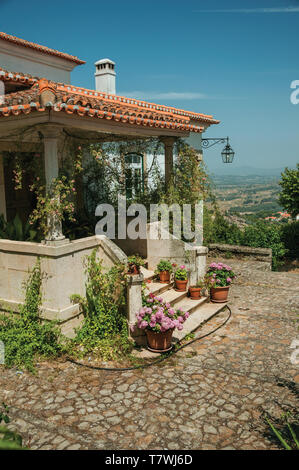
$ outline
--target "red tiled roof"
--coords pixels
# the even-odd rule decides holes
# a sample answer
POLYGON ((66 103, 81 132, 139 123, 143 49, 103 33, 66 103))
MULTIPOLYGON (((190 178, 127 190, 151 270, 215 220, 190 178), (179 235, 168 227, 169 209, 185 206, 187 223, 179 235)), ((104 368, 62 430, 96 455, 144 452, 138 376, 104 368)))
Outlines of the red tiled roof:
POLYGON ((118 121, 126 123, 138 125, 196 132, 202 132, 204 127, 199 124, 219 124, 219 121, 214 120, 212 116, 192 112, 115 95, 108 95, 104 93, 54 82, 21 74, 14 74, 0 69, 0 79, 31 84, 29 89, 4 95, 4 102, 0 109, 0 117, 6 117, 10 115, 27 114, 34 111, 44 111, 45 107, 41 105, 41 97, 44 88, 52 93, 52 101, 47 104, 47 109, 51 108, 58 113, 62 111, 66 113, 118 121), (191 124, 191 120, 196 121, 198 124, 191 124))
POLYGON ((26 40, 21 39, 3 32, 0 32, 0 39, 7 40, 5 41, 11 42, 20 46, 21 46, 37 50, 43 53, 63 58, 64 59, 71 61, 79 65, 79 64, 83 64, 86 62, 81 60, 78 57, 49 48, 26 40))

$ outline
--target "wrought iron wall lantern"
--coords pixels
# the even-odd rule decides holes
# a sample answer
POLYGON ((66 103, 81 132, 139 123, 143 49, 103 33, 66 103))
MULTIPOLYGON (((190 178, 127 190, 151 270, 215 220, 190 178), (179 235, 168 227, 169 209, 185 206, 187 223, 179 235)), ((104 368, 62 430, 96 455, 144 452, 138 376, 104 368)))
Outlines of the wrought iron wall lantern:
POLYGON ((202 141, 202 147, 205 148, 209 148, 216 144, 220 143, 224 143, 226 144, 221 153, 223 163, 232 163, 234 158, 235 153, 229 143, 229 137, 225 137, 227 138, 203 138, 202 141))

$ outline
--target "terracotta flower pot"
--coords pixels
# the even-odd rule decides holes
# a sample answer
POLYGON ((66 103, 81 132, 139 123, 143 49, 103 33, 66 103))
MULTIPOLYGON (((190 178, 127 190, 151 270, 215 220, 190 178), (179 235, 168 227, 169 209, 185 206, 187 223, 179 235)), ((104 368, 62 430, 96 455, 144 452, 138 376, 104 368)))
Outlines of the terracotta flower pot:
POLYGON ((159 274, 160 282, 163 283, 169 283, 170 281, 170 275, 169 271, 160 271, 159 274))
POLYGON ((199 300, 201 297, 201 287, 189 287, 190 298, 194 300, 199 300))
POLYGON ((186 287, 188 282, 188 280, 179 280, 175 279, 176 290, 181 292, 186 291, 186 287))
POLYGON ((226 286, 222 287, 211 287, 211 301, 217 303, 223 303, 227 301, 228 293, 230 286, 226 286))
POLYGON ((129 268, 129 274, 134 275, 140 274, 140 270, 138 269, 136 265, 130 265, 129 268))
POLYGON ((170 329, 165 332, 160 332, 156 333, 151 330, 147 329, 145 330, 147 338, 148 348, 148 349, 153 352, 159 352, 157 353, 169 351, 172 348, 171 343, 173 333, 174 329, 170 329))

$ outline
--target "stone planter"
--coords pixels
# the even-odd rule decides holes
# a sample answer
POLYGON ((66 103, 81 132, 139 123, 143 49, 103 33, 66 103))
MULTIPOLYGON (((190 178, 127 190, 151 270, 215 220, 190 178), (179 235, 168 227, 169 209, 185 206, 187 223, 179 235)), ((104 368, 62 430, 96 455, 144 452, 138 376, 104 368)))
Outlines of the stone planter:
POLYGON ((175 279, 175 282, 176 290, 180 292, 186 291, 186 287, 187 287, 188 280, 179 280, 175 279))
POLYGON ((160 282, 163 283, 169 283, 170 281, 170 272, 168 271, 160 271, 159 274, 160 282))
POLYGON ((227 302, 228 294, 228 293, 230 286, 225 286, 223 287, 211 287, 210 296, 211 294, 211 301, 217 303, 223 303, 227 302))
POLYGON ((145 330, 147 338, 148 348, 148 349, 153 352, 161 353, 162 352, 166 352, 172 349, 171 342, 174 329, 170 329, 165 332, 160 332, 156 333, 151 330, 147 329, 145 330))

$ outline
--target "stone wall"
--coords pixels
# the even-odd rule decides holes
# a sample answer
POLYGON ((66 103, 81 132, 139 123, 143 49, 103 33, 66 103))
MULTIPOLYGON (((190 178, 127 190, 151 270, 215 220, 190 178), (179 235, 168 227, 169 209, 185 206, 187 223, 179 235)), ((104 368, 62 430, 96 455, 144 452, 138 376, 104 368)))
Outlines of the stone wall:
POLYGON ((272 249, 268 248, 259 248, 243 246, 223 244, 209 244, 209 256, 212 257, 218 256, 230 258, 242 259, 254 261, 258 261, 264 263, 264 270, 272 270, 272 249))
POLYGON ((42 316, 47 319, 57 319, 62 325, 63 334, 71 334, 73 328, 80 323, 80 312, 78 304, 73 305, 69 299, 72 294, 85 295, 85 283, 86 277, 85 273, 84 260, 97 247, 98 258, 102 259, 104 267, 110 268, 118 262, 126 261, 126 255, 110 240, 103 236, 92 236, 63 244, 59 246, 50 246, 43 244, 5 240, 0 240, 0 310, 11 310, 18 313, 20 303, 24 302, 24 293, 22 287, 39 256, 41 260, 41 268, 44 278, 42 287, 43 295, 42 316))
POLYGON ((175 237, 161 226, 161 222, 153 222, 147 224, 147 238, 132 240, 128 239, 120 240, 115 240, 115 242, 127 255, 138 254, 147 260, 149 270, 154 270, 161 259, 169 260, 173 263, 180 265, 184 264, 190 271, 190 282, 194 284, 205 275, 206 257, 208 251, 207 247, 199 246, 194 247, 175 237))

